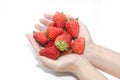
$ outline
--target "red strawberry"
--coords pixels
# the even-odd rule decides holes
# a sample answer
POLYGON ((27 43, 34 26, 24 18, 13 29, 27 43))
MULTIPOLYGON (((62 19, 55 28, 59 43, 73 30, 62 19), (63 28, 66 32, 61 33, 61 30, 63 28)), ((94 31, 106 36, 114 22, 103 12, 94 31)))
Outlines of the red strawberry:
POLYGON ((55 46, 50 46, 52 47, 43 48, 45 49, 40 50, 39 54, 42 56, 44 56, 51 59, 55 60, 60 56, 60 52, 59 51, 55 46))
POLYGON ((69 50, 65 51, 64 50, 63 55, 71 54, 71 51, 69 50))
POLYGON ((37 31, 39 32, 34 32, 33 36, 36 41, 42 44, 46 44, 48 41, 48 39, 45 32, 41 31, 37 31))
POLYGON ((67 32, 71 34, 70 35, 74 38, 77 38, 79 33, 79 25, 78 21, 74 19, 71 19, 66 22, 65 27, 67 32))
POLYGON ((70 34, 64 31, 64 32, 55 39, 55 46, 61 51, 66 51, 70 46, 72 38, 71 38, 70 34))
POLYGON ((54 46, 54 41, 50 41, 46 44, 45 48, 49 47, 54 46))
POLYGON ((56 23, 57 27, 60 27, 61 28, 65 26, 66 20, 66 16, 62 13, 58 12, 57 11, 53 17, 53 21, 56 23))
POLYGON ((74 41, 71 45, 72 51, 78 54, 82 54, 84 50, 85 44, 85 38, 83 37, 79 37, 81 38, 78 38, 75 40, 74 41))
POLYGON ((51 22, 50 21, 49 26, 57 27, 55 23, 56 22, 51 22))
POLYGON ((59 35, 63 33, 63 29, 61 28, 50 26, 47 28, 48 38, 49 36, 50 40, 55 40, 55 38, 59 35))

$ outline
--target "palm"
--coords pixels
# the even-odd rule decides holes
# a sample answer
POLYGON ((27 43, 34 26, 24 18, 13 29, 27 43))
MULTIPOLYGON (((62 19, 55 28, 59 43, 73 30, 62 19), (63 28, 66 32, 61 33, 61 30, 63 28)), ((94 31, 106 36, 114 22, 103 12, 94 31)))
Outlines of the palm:
POLYGON ((42 62, 44 66, 51 70, 59 72, 74 72, 74 71, 78 65, 79 66, 81 67, 80 63, 81 64, 83 64, 85 61, 85 63, 88 62, 89 63, 87 59, 86 59, 84 55, 70 54, 68 55, 66 55, 61 57, 56 60, 52 60, 43 56, 37 56, 36 60, 37 58, 37 60, 42 62))
POLYGON ((69 71, 74 69, 74 66, 73 66, 78 60, 79 56, 75 54, 71 54, 69 55, 63 56, 59 58, 56 62, 58 63, 58 66, 56 67, 56 71, 63 72, 68 72, 66 71, 70 72, 69 71))

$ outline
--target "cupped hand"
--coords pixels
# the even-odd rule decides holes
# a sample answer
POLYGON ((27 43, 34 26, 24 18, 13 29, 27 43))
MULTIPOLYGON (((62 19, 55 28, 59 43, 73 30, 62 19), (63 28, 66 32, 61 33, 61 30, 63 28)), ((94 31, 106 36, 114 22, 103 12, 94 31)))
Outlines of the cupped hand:
MULTIPOLYGON (((43 63, 43 65, 52 70, 60 72, 74 72, 74 71, 78 65, 81 66, 79 65, 84 63, 83 62, 87 63, 88 61, 85 57, 84 55, 70 54, 68 55, 62 56, 56 60, 52 60, 43 56, 40 56, 39 54, 39 50, 43 48, 43 47, 40 46, 34 39, 32 35, 33 34, 28 34, 26 35, 28 39, 33 47, 36 53, 36 59, 41 62, 43 63)), ((79 37, 85 37, 86 42, 85 47, 85 51, 82 53, 85 54, 85 53, 87 49, 86 47, 90 45, 92 42, 92 40, 88 31, 85 25, 80 21, 79 22, 80 26, 80 30, 79 37)), ((44 26, 43 26, 39 24, 37 24, 36 23, 35 28, 39 30, 43 30, 46 28, 44 27, 45 26, 49 25, 50 22, 52 21, 53 15, 49 14, 44 14, 44 16, 45 18, 40 19, 40 23, 43 24, 44 26)))

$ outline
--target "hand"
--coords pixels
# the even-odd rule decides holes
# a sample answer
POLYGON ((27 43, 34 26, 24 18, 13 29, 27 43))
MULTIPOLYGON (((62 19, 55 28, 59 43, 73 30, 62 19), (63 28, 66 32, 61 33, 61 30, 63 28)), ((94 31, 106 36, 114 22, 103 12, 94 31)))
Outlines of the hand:
POLYGON ((71 54, 67 55, 61 57, 56 60, 54 60, 47 58, 43 56, 39 56, 39 50, 43 48, 34 40, 34 39, 31 34, 28 34, 26 35, 28 39, 32 45, 36 53, 36 58, 38 62, 43 62, 41 63, 49 69, 54 70, 52 71, 63 72, 70 72, 75 73, 77 68, 80 67, 84 67, 84 64, 82 63, 89 63, 89 62, 85 57, 84 55, 71 54))
MULTIPOLYGON (((86 59, 82 57, 84 56, 82 55, 71 54, 69 55, 63 56, 56 60, 52 60, 47 58, 43 56, 38 56, 39 54, 39 50, 43 48, 34 40, 34 39, 31 34, 27 34, 27 37, 31 43, 34 49, 37 54, 37 58, 36 58, 37 60, 42 62, 43 64, 44 65, 50 69, 55 70, 53 71, 66 72, 70 72, 74 71, 74 69, 77 63, 78 65, 78 63, 82 61, 79 59, 86 59)), ((80 31, 79 38, 80 36, 85 37, 86 41, 86 45, 85 45, 86 47, 85 48, 91 44, 92 42, 91 38, 87 29, 85 25, 80 21, 79 20, 80 27, 80 31)), ((50 21, 52 21, 53 16, 50 14, 46 14, 43 16, 47 19, 42 18, 41 20, 40 18, 40 23, 41 23, 46 26, 48 25, 50 21)), ((36 23, 35 28, 39 30, 44 30, 45 27, 42 26, 38 24, 37 25, 36 23)), ((85 50, 83 54, 85 54, 86 51, 85 50)))
POLYGON ((56 60, 54 60, 47 58, 43 56, 37 56, 36 59, 41 62, 42 62, 43 65, 47 68, 53 71, 60 72, 68 72, 75 73, 77 69, 78 71, 78 68, 82 68, 81 69, 86 65, 84 64, 89 64, 89 62, 84 55, 80 55, 82 56, 75 54, 68 54, 70 55, 66 55, 61 57, 56 60))
MULTIPOLYGON (((39 55, 39 50, 43 48, 36 42, 31 34, 28 34, 26 35, 28 39, 32 45, 36 53, 36 58, 38 62, 40 61, 41 63, 49 69, 54 70, 52 71, 63 72, 69 72, 73 73, 81 80, 81 79, 84 80, 107 80, 106 78, 97 71, 96 71, 95 67, 91 65, 85 55, 85 54, 89 54, 90 49, 91 51, 90 46, 93 42, 86 27, 83 23, 79 21, 80 27, 80 32, 79 37, 81 36, 85 37, 86 41, 85 48, 83 55, 74 54, 70 54, 68 55, 62 56, 56 60, 53 60, 39 55)), ((53 16, 50 14, 46 14, 43 16, 47 19, 40 19, 40 21, 43 25, 47 26, 52 18, 53 16)), ((36 28, 39 30, 44 30, 45 27, 40 26, 42 25, 36 24, 35 27, 36 28)))

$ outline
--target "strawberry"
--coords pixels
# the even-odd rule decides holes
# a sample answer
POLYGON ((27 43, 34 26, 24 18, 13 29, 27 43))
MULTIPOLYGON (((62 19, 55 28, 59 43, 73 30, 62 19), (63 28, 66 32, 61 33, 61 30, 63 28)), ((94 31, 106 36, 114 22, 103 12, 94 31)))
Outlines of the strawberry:
POLYGON ((56 23, 57 27, 62 28, 65 26, 66 20, 66 16, 62 13, 58 12, 57 11, 53 17, 53 21, 56 23))
POLYGON ((76 39, 72 42, 71 46, 72 50, 72 51, 78 54, 82 54, 84 50, 85 44, 85 38, 83 37, 81 37, 76 39))
POLYGON ((50 47, 54 45, 54 41, 50 41, 46 44, 45 48, 50 47))
POLYGON ((50 22, 48 26, 50 26, 57 27, 55 23, 56 22, 50 22))
POLYGON ((64 50, 63 55, 71 54, 71 51, 69 50, 65 51, 64 50))
POLYGON ((36 41, 42 44, 46 44, 48 41, 48 39, 45 32, 41 31, 37 31, 39 32, 34 32, 33 36, 36 41))
POLYGON ((55 38, 59 35, 63 33, 63 29, 61 28, 50 26, 47 28, 47 33, 50 40, 55 40, 55 38))
POLYGON ((71 19, 67 21, 65 25, 66 30, 69 34, 70 32, 70 34, 72 37, 73 38, 77 38, 79 33, 79 25, 78 21, 74 19, 71 19))
POLYGON ((48 47, 43 49, 39 51, 39 54, 42 56, 44 56, 51 59, 55 60, 60 56, 60 52, 59 51, 55 46, 50 46, 52 47, 48 47))
POLYGON ((55 46, 61 51, 66 51, 70 46, 72 38, 71 38, 70 34, 64 31, 64 32, 55 39, 55 46))

